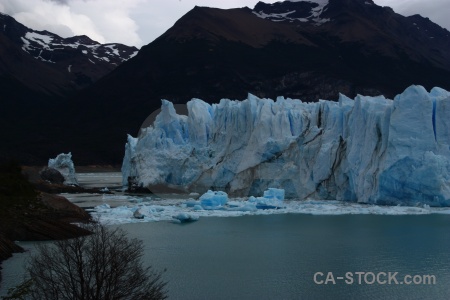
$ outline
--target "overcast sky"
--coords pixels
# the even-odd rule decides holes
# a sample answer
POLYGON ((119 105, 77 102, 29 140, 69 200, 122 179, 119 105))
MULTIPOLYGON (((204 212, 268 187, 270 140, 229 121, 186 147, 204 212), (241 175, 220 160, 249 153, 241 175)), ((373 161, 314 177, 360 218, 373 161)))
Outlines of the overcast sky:
MULTIPOLYGON (((84 34, 101 43, 112 42, 118 42, 139 47, 152 41, 172 26, 174 22, 196 5, 222 8, 253 7, 258 1, 254 0, 122 0, 0 0, 0 11, 10 15, 20 22, 33 29, 50 31, 64 37, 84 34)), ((450 29, 450 0, 374 0, 378 5, 390 6, 397 12, 406 16, 419 13, 445 28, 450 29)), ((269 0, 263 2, 270 3, 278 2, 269 0)))

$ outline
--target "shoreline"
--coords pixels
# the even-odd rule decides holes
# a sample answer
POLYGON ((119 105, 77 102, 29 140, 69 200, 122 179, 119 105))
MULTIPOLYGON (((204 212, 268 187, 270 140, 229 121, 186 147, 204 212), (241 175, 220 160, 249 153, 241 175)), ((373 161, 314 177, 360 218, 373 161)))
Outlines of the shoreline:
POLYGON ((12 163, 1 166, 0 171, 1 178, 6 182, 6 187, 0 195, 0 269, 2 261, 11 257, 13 253, 22 252, 22 248, 13 241, 40 241, 73 238, 89 234, 91 232, 71 223, 84 223, 93 221, 90 214, 64 197, 56 194, 61 190, 80 192, 92 191, 83 188, 58 185, 51 184, 40 179, 39 172, 42 168, 38 167, 23 167, 12 163))

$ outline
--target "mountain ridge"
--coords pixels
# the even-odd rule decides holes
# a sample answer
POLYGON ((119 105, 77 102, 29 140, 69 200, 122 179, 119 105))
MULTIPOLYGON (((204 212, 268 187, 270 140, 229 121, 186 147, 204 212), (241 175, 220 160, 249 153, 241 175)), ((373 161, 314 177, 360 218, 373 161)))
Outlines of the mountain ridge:
MULTIPOLYGON (((359 55, 359 59, 370 61, 369 55, 374 55, 375 59, 384 60, 388 63, 390 59, 411 61, 401 62, 395 68, 401 68, 408 64, 423 64, 422 68, 427 70, 429 63, 434 68, 440 69, 444 66, 444 73, 450 71, 450 58, 445 50, 450 41, 446 36, 445 41, 433 48, 423 50, 424 46, 414 47, 408 45, 414 37, 416 43, 424 43, 423 37, 412 36, 407 39, 395 41, 410 29, 394 30, 389 34, 379 28, 379 24, 365 20, 361 17, 355 16, 353 12, 338 7, 334 12, 335 16, 341 10, 340 20, 332 20, 319 26, 307 23, 293 24, 278 24, 284 22, 272 22, 259 18, 248 8, 230 9, 226 10, 202 7, 196 7, 180 19, 168 30, 156 40, 141 48, 142 56, 99 81, 98 89, 89 89, 89 91, 104 93, 101 87, 109 80, 115 83, 108 85, 117 86, 113 78, 117 76, 124 80, 124 76, 117 75, 120 70, 135 68, 134 82, 146 89, 143 77, 158 79, 157 75, 152 75, 152 70, 163 67, 159 61, 151 61, 152 56, 179 60, 178 64, 168 65, 168 68, 173 68, 173 73, 183 73, 187 79, 200 68, 188 65, 190 59, 198 60, 198 56, 203 56, 207 61, 215 49, 210 46, 221 47, 221 43, 233 42, 230 50, 237 53, 247 46, 253 47, 255 51, 275 43, 286 43, 280 46, 287 48, 293 44, 316 47, 304 51, 314 52, 319 48, 320 54, 324 56, 322 64, 318 59, 319 69, 330 61, 336 65, 346 66, 353 63, 347 61, 342 64, 338 61, 343 56, 339 51, 350 56, 352 51, 359 55), (187 47, 182 51, 174 51, 171 47, 187 47), (245 26, 234 26, 234 24, 243 24, 242 16, 246 16, 245 26), (423 58, 437 51, 429 61, 423 58), (163 48, 169 51, 166 55, 157 48, 163 48), (195 53, 196 47, 206 53, 195 53), (367 36, 376 35, 371 42, 367 36), (339 30, 331 27, 337 25, 341 26, 339 30), (245 38, 252 34, 252 38, 245 38), (252 29, 258 26, 258 30, 252 29), (240 32, 235 28, 241 28, 240 32), (134 67, 129 66, 134 63, 134 67)), ((393 96, 411 84, 421 84, 431 89, 432 82, 426 80, 426 76, 421 77, 416 74, 416 80, 412 79, 394 88, 386 88, 387 82, 365 84, 362 90, 373 89, 375 93, 393 96), (377 86, 386 85, 381 89, 377 86)), ((386 14, 395 19, 392 26, 403 26, 409 19, 393 12, 391 8, 381 7, 361 1, 363 8, 371 6, 383 17, 378 23, 383 23, 386 14)), ((337 97, 338 91, 334 91, 334 95, 326 93, 308 96, 309 92, 305 91, 287 95, 301 98, 308 101, 316 101, 320 98, 337 97)), ((247 90, 236 93, 230 92, 230 97, 245 97, 248 91, 264 98, 264 93, 259 93, 258 87, 250 84, 247 90)), ((160 98, 168 97, 176 102, 190 100, 178 95, 159 93, 160 98)), ((127 94, 115 89, 113 98, 124 98, 127 94)), ((302 69, 295 73, 315 73, 314 68, 302 69)), ((329 4, 354 3, 341 0, 330 0, 329 4)), ((187 98, 198 97, 199 93, 187 91, 187 98)), ((265 55, 258 63, 264 63, 272 57, 265 55)), ((291 59, 299 60, 294 51, 290 51, 291 59)), ((333 11, 329 9, 323 13, 332 18, 333 11)), ((153 91, 147 87, 146 93, 150 98, 153 91)), ((303 60, 313 59, 314 53, 306 53, 310 56, 303 60)), ((125 90, 136 90, 131 83, 125 90)), ((232 60, 237 58, 229 55, 225 59, 232 60)), ((218 100, 227 94, 213 97, 218 100)), ((131 99, 142 96, 131 94, 131 99)), ((282 94, 284 90, 280 90, 274 97, 282 94)), ((333 78, 333 80, 342 80, 347 78, 333 78)), ((350 93, 354 94, 357 89, 353 88, 350 93)), ((300 48, 298 57, 303 55, 300 48)), ((376 71, 376 64, 371 68, 376 71)), ((132 76, 131 72, 123 71, 132 76)), ((207 71, 207 65, 202 68, 207 71)), ((404 72, 410 77, 410 72, 404 72)), ((279 77, 278 84, 283 79, 279 77)), ((356 68, 351 65, 349 69, 356 68)))
MULTIPOLYGON (((274 98, 281 96, 315 102, 321 99, 336 100, 340 92, 352 98, 359 94, 374 96, 382 94, 391 99, 412 84, 421 85, 430 90, 434 85, 450 90, 450 41, 449 32, 425 18, 417 16, 404 17, 394 12, 391 8, 379 6, 370 1, 330 0, 326 2, 320 0, 322 6, 306 5, 302 2, 280 2, 270 5, 257 4, 254 9, 247 8, 223 9, 203 7, 195 7, 181 18, 169 29, 153 42, 141 48, 137 55, 73 96, 63 106, 53 111, 62 111, 61 116, 49 115, 56 122, 59 138, 57 146, 51 136, 45 138, 52 143, 52 152, 47 157, 63 152, 73 151, 74 158, 82 163, 119 163, 123 154, 123 144, 128 133, 135 135, 148 115, 160 108, 162 98, 182 105, 192 98, 199 98, 213 104, 223 98, 244 100, 249 92, 261 98, 274 98), (298 20, 275 20, 261 17, 261 10, 266 15, 283 15, 295 9, 304 10, 298 14, 298 20)), ((42 154, 51 148, 40 140, 36 142, 42 154)))
MULTIPOLYGON (((39 31, 28 28, 6 14, 0 14, 0 39, 4 46, 0 49, 2 53, 0 67, 0 76, 14 80, 26 88, 45 96, 56 97, 63 97, 67 95, 90 85, 111 71, 118 65, 137 53, 137 48, 114 43, 106 44, 101 44, 84 35, 64 38, 48 31, 39 31), (5 48, 10 49, 5 52, 5 48)), ((12 90, 8 95, 16 96, 12 90)))

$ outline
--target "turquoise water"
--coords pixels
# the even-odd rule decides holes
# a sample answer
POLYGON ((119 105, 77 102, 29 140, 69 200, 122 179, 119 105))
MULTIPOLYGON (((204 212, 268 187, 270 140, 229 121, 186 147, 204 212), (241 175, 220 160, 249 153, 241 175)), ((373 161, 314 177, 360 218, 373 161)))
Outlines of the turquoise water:
MULTIPOLYGON (((262 216, 246 216, 230 218, 201 218, 198 222, 182 225, 163 222, 119 225, 131 235, 143 240, 145 245, 145 264, 151 264, 157 269, 168 268, 164 276, 167 281, 170 299, 450 299, 450 215, 394 216, 364 215, 318 216, 292 214, 262 216), (435 285, 377 284, 359 284, 356 272, 398 272, 396 278, 400 283, 405 275, 434 275, 437 280, 435 285), (334 277, 345 276, 345 272, 353 272, 354 284, 347 284, 342 280, 335 279, 336 283, 318 285, 313 282, 315 272, 333 272, 334 277)), ((4 263, 5 282, 10 285, 20 277, 19 267, 26 253, 4 263)), ((7 288, 4 283, 2 290, 7 288)), ((324 280, 325 276, 317 278, 324 280)))
MULTIPOLYGON (((160 269, 167 268, 165 277, 169 282, 169 293, 172 299, 450 299, 450 217, 439 215, 415 216, 375 216, 371 215, 317 216, 287 214, 266 216, 248 216, 233 218, 203 218, 196 223, 181 225, 163 223, 122 225, 131 235, 144 240, 146 247, 145 261, 160 269), (344 276, 346 272, 399 272, 396 277, 400 283, 405 275, 435 275, 436 285, 412 285, 376 284, 366 284, 362 276, 362 284, 358 284, 358 275, 354 273, 354 283, 350 285, 335 278, 336 284, 319 285, 314 283, 315 272, 332 273, 335 277, 344 276)), ((367 282, 372 281, 370 275, 367 282)))

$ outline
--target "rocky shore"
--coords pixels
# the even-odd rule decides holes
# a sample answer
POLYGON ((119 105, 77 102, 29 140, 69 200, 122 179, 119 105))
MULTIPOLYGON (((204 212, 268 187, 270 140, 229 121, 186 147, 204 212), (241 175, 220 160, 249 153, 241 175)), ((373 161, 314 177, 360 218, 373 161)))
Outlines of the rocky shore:
POLYGON ((12 162, 0 166, 0 262, 8 258, 13 254, 24 250, 13 242, 17 241, 36 241, 66 239, 89 234, 87 230, 73 224, 92 221, 89 215, 86 211, 70 202, 65 198, 54 194, 62 192, 87 192, 80 187, 51 184, 39 178, 39 169, 27 167, 22 168, 12 162))

